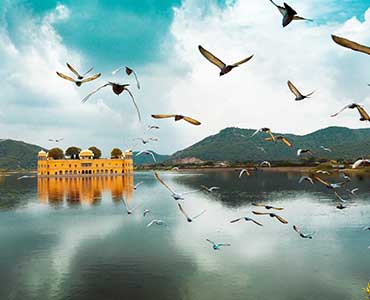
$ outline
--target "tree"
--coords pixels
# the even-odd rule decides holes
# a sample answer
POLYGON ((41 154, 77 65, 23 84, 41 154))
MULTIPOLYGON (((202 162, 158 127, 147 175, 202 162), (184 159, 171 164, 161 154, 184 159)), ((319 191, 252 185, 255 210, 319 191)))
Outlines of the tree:
POLYGON ((122 151, 118 148, 114 148, 113 150, 112 148, 111 154, 111 158, 121 158, 122 156, 122 151))
POLYGON ((87 148, 92 151, 94 153, 94 157, 92 158, 97 159, 99 159, 100 158, 102 154, 101 150, 94 146, 87 148))
POLYGON ((64 153, 62 149, 58 148, 53 148, 48 151, 48 156, 49 158, 58 159, 63 159, 64 157, 64 153))
POLYGON ((69 147, 65 152, 65 155, 71 158, 72 159, 77 159, 79 155, 79 154, 81 151, 81 149, 75 146, 71 146, 73 147, 69 147))

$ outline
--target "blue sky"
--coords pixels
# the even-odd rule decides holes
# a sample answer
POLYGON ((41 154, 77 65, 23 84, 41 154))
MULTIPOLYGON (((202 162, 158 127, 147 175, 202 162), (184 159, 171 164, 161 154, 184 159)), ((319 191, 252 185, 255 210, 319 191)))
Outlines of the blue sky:
POLYGON ((151 113, 174 112, 193 115, 205 122, 199 130, 182 124, 164 121, 159 137, 162 142, 150 147, 161 152, 172 153, 228 126, 255 128, 267 125, 279 131, 305 133, 328 125, 361 126, 351 115, 344 117, 341 122, 323 119, 323 122, 313 122, 312 118, 319 109, 327 117, 332 106, 334 110, 355 98, 366 104, 368 91, 359 87, 358 82, 369 77, 370 59, 336 48, 330 40, 330 33, 337 32, 365 43, 370 43, 370 21, 364 16, 370 4, 363 0, 293 0, 288 2, 302 15, 314 19, 315 23, 295 22, 285 29, 281 29, 281 15, 267 0, 230 0, 220 1, 200 0, 86 1, 0 0, 0 53, 4 60, 0 64, 0 74, 6 78, 0 94, 5 106, 0 112, 0 129, 5 138, 19 139, 50 147, 46 140, 51 136, 67 136, 64 147, 74 143, 84 148, 93 143, 107 151, 114 146, 126 147, 133 146, 133 138, 144 135, 144 126, 154 121, 149 118, 151 113), (136 70, 143 85, 143 91, 133 91, 146 118, 142 124, 138 124, 128 98, 124 94, 117 98, 108 90, 99 93, 86 106, 79 106, 79 100, 88 92, 112 78, 111 71, 120 65, 129 65, 136 70), (253 53, 255 57, 250 63, 222 80, 216 76, 216 70, 201 57, 196 48, 199 43, 231 61, 253 53), (82 69, 92 66, 105 75, 102 80, 78 89, 55 77, 55 70, 65 71, 66 60, 82 69), (299 82, 298 86, 319 91, 315 109, 307 105, 286 104, 285 99, 290 93, 284 90, 288 78, 299 82), (298 127, 293 119, 289 124, 286 118, 278 118, 275 106, 263 107, 267 122, 261 121, 258 97, 268 98, 273 95, 275 103, 284 103, 288 114, 294 115, 303 108, 311 118, 298 127), (287 60, 285 71, 279 67, 280 60, 287 60), (237 114, 237 118, 224 118, 223 113, 237 114), (298 45, 305 49, 299 54, 298 45), (108 123, 113 128, 101 126, 108 123), (241 99, 252 99, 249 103, 241 99), (317 85, 326 84, 324 88, 317 85))

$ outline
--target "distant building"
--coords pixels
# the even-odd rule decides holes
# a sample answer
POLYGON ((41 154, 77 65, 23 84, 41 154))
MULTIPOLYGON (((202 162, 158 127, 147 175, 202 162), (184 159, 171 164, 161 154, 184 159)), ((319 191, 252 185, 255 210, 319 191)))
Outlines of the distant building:
POLYGON ((79 155, 79 159, 53 159, 47 155, 49 154, 42 150, 38 154, 37 173, 39 177, 84 176, 133 175, 133 168, 132 151, 125 151, 121 158, 107 159, 105 158, 93 159, 94 155, 91 150, 82 150, 79 155))

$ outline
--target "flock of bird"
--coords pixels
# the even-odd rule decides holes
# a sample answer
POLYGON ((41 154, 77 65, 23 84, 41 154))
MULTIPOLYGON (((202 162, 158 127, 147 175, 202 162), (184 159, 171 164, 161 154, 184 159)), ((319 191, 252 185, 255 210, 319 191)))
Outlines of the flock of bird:
MULTIPOLYGON (((344 181, 337 183, 331 183, 317 175, 329 175, 329 172, 325 170, 319 170, 314 174, 307 176, 302 176, 299 181, 301 183, 305 181, 311 184, 319 183, 334 191, 335 196, 338 200, 337 209, 343 209, 347 207, 343 204, 347 201, 338 194, 337 189, 344 188, 351 178, 347 175, 341 172, 344 181)), ((198 49, 201 55, 208 61, 219 68, 219 76, 224 76, 236 68, 250 61, 254 56, 253 54, 235 63, 229 64, 224 62, 208 50, 199 45, 198 49)), ((116 82, 108 81, 87 94, 80 102, 86 103, 90 97, 105 87, 111 87, 114 94, 119 95, 126 91, 129 95, 136 110, 140 122, 141 120, 141 114, 133 94, 129 88, 130 84, 126 83, 122 84, 116 82)), ((100 78, 102 74, 98 73, 89 77, 85 77, 94 69, 91 68, 81 75, 81 74, 67 62, 67 67, 73 74, 75 78, 60 72, 56 72, 58 76, 65 80, 72 82, 78 87, 82 85, 96 80, 100 78)), ((278 10, 282 16, 282 26, 285 27, 297 20, 313 22, 313 20, 302 17, 290 6, 286 3, 281 6, 276 4, 273 0, 269 0, 278 10)), ((333 35, 332 36, 333 41, 340 46, 354 50, 365 54, 370 55, 370 48, 347 39, 333 35)), ((264 132, 268 135, 265 139, 266 142, 281 143, 288 147, 293 147, 292 142, 282 135, 276 136, 272 133, 271 129, 264 127, 254 132, 252 137, 264 132)), ((200 126, 201 122, 191 117, 180 114, 152 114, 151 117, 155 119, 163 119, 172 118, 176 121, 182 120, 192 125, 200 126)), ((370 121, 370 118, 364 107, 356 103, 351 103, 330 116, 335 117, 347 109, 356 109, 360 116, 360 121, 370 121)), ((184 196, 190 193, 198 192, 198 190, 180 193, 175 191, 161 179, 158 173, 154 172, 155 177, 171 194, 171 196, 175 201, 184 200, 184 196)), ((302 101, 311 97, 315 91, 305 94, 300 92, 296 86, 288 79, 287 84, 289 89, 295 97, 295 101, 302 101)), ((137 89, 142 89, 136 73, 133 69, 126 66, 118 68, 112 72, 113 76, 123 70, 128 76, 133 75, 136 81, 136 85, 137 89)), ((254 211, 252 213, 259 216, 266 215, 276 219, 283 224, 289 223, 284 218, 274 213, 254 211)), ((184 215, 188 222, 191 222, 202 215, 205 211, 201 212, 195 216, 191 217, 189 216, 182 205, 178 204, 179 211, 184 215)), ((293 230, 298 233, 300 237, 305 238, 312 239, 313 233, 304 233, 295 225, 293 225, 293 230)), ((259 226, 263 224, 247 216, 243 216, 231 221, 233 223, 243 220, 250 221, 259 226)), ((299 148, 296 156, 313 155, 314 149, 303 149, 299 148)), ((150 142, 158 141, 158 139, 153 137, 145 138, 142 137, 134 139, 145 145, 150 142)), ((148 155, 152 157, 155 164, 156 162, 155 154, 148 150, 142 150, 135 155, 148 155)), ((230 244, 216 243, 208 239, 207 242, 212 243, 213 249, 217 250, 224 246, 230 246, 230 244)), ((356 168, 365 163, 370 164, 370 160, 366 159, 359 159, 351 167, 356 168)), ((147 226, 158 225, 166 225, 166 221, 156 219, 149 222, 147 226)), ((252 171, 245 168, 240 170, 239 177, 252 175, 252 171)), ((218 187, 209 187, 202 186, 201 189, 210 193, 220 188, 218 187)), ((283 210, 283 208, 278 208, 267 205, 262 205, 267 210, 283 210)), ((147 132, 156 129, 160 129, 158 125, 148 125, 147 132)), ((260 163, 259 167, 271 167, 271 163, 267 161, 260 163)), ((131 214, 137 207, 130 209, 126 202, 124 202, 128 214, 131 214)), ((328 152, 333 152, 330 148, 321 145, 320 148, 328 152)), ((350 195, 354 196, 357 188, 349 190, 350 195)), ((63 139, 50 139, 50 141, 60 142, 63 139)), ((132 187, 136 190, 142 183, 139 183, 132 187)), ((144 216, 150 213, 150 210, 144 210, 144 216)), ((261 151, 265 152, 264 147, 258 147, 261 151)), ((253 204, 256 206, 261 206, 260 204, 253 204)))

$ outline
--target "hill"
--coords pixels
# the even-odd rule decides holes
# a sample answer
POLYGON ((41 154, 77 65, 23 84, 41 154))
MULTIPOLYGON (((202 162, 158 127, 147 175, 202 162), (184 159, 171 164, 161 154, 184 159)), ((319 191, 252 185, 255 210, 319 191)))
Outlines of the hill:
MULTIPOLYGON (((343 127, 330 127, 316 131, 312 133, 304 135, 282 134, 292 142, 293 146, 289 148, 281 142, 268 142, 263 139, 269 136, 265 133, 259 133, 253 137, 254 129, 243 129, 231 127, 221 130, 218 134, 212 135, 185 149, 177 152, 171 156, 171 160, 192 157, 207 161, 220 161, 241 162, 266 160, 275 161, 298 161, 296 153, 299 148, 306 148, 311 150, 316 158, 337 159, 353 159, 359 157, 367 156, 370 152, 370 129, 351 129, 343 127), (324 146, 330 148, 332 152, 325 151, 319 146, 324 146), (264 151, 257 147, 264 147, 264 151)), ((280 133, 274 133, 274 135, 280 135, 280 133)))

